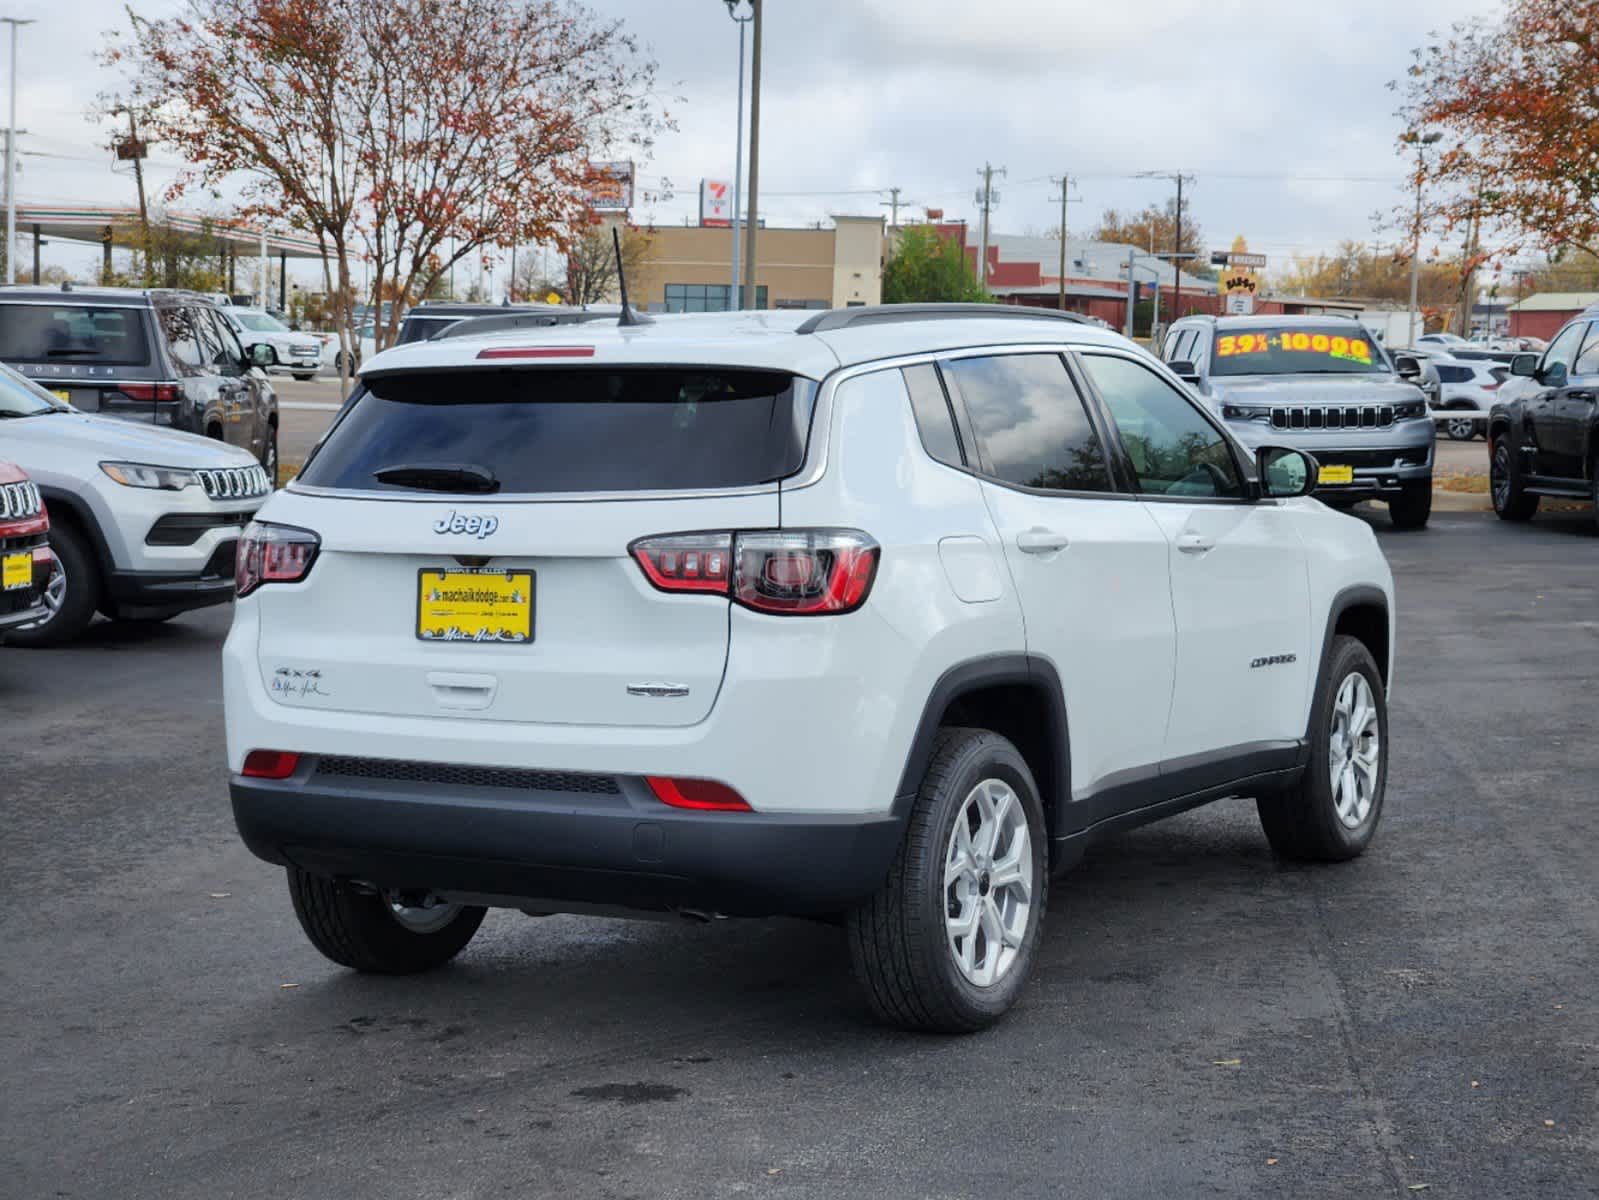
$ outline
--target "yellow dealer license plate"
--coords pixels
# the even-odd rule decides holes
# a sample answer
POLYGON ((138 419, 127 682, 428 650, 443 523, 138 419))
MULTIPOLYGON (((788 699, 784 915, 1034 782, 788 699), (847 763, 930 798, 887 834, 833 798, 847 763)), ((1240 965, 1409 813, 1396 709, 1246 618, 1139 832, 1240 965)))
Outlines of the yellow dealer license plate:
POLYGON ((32 585, 32 557, 31 552, 7 554, 0 563, 0 589, 8 591, 26 588, 32 585))
POLYGON ((1319 482, 1326 484, 1349 484, 1353 482, 1353 467, 1349 465, 1329 464, 1320 467, 1319 476, 1319 482))
POLYGON ((483 569, 420 569, 416 636, 420 639, 434 641, 517 644, 529 643, 533 640, 534 572, 483 569))
POLYGON ((63 402, 70 403, 72 398, 71 392, 65 389, 50 389, 53 395, 63 402))

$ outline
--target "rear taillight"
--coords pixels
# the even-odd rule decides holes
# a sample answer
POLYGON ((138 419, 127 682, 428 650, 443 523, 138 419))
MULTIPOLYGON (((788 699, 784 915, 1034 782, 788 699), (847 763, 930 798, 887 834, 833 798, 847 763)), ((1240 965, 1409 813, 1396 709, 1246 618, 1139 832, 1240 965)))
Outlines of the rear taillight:
POLYGON ((819 615, 848 613, 862 606, 871 590, 881 550, 872 538, 858 530, 804 529, 788 531, 717 532, 665 535, 637 540, 629 548, 651 583, 662 591, 725 594, 742 606, 764 613, 784 615, 819 615))
POLYGON ((308 574, 321 544, 318 534, 306 529, 263 522, 252 522, 245 527, 238 544, 235 562, 236 596, 244 597, 263 584, 299 582, 308 574))
POLYGON ((297 752, 258 749, 250 751, 246 756, 241 773, 245 777, 279 780, 289 778, 298 767, 300 756, 297 752))
POLYGON ((710 811, 752 811, 749 805, 737 791, 725 784, 703 779, 646 776, 646 782, 658 800, 672 807, 710 811))
POLYGON ((179 387, 176 383, 124 383, 117 386, 123 395, 131 399, 140 401, 171 402, 179 400, 181 395, 179 387))

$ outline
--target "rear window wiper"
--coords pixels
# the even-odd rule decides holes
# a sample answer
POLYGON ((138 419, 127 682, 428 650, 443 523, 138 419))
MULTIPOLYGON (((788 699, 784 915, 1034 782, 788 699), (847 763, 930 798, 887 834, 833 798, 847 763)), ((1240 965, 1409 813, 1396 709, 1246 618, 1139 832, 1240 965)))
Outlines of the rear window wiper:
POLYGON ((475 494, 497 493, 501 483, 489 469, 471 464, 420 463, 415 464, 397 464, 376 469, 372 473, 373 477, 384 483, 396 486, 432 491, 475 494))

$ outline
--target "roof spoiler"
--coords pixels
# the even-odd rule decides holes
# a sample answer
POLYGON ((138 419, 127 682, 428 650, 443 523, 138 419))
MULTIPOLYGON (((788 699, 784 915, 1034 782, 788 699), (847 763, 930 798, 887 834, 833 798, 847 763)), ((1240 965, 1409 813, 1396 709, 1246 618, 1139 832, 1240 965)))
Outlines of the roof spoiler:
POLYGON ((810 318, 796 328, 796 334, 820 333, 867 325, 949 319, 1055 320, 1079 324, 1089 323, 1082 315, 1070 312, 1017 305, 970 303, 910 303, 830 309, 810 318))

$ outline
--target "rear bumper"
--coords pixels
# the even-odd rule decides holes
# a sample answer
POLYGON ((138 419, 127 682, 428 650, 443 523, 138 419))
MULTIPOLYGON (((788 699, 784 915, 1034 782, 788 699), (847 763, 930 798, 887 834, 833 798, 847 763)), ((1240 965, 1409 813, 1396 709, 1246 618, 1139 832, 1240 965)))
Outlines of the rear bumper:
POLYGON ((690 909, 740 916, 839 913, 859 903, 880 888, 899 845, 903 819, 887 814, 868 817, 682 811, 658 803, 638 777, 616 777, 614 794, 327 777, 311 758, 287 781, 269 781, 233 776, 230 790, 236 823, 249 850, 268 862, 385 887, 481 898, 548 911, 595 905, 659 911, 690 909))

